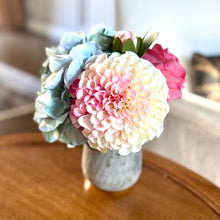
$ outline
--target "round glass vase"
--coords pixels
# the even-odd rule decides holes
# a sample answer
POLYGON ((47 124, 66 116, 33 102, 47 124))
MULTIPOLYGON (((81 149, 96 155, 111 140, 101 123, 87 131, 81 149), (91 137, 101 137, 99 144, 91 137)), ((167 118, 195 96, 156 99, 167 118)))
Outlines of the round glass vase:
POLYGON ((140 176, 142 169, 142 151, 141 151, 124 156, 118 154, 118 152, 110 150, 106 153, 102 153, 99 151, 91 148, 87 145, 84 145, 82 155, 82 170, 85 177, 96 187, 102 190, 107 191, 115 192, 124 190, 136 183, 140 176))

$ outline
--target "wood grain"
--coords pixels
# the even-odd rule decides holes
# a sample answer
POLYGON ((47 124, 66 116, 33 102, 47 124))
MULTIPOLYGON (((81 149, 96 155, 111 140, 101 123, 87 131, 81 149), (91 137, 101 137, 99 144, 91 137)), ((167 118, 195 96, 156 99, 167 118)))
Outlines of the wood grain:
POLYGON ((188 170, 170 161, 149 152, 143 152, 143 169, 142 174, 138 182, 134 186, 127 190, 117 193, 112 193, 101 191, 89 184, 84 178, 82 174, 80 165, 81 161, 81 146, 74 149, 67 149, 64 145, 59 143, 51 144, 46 143, 41 134, 37 133, 4 136, 0 138, 0 219, 32 220, 47 219, 88 219, 95 220, 99 219, 138 220, 144 219, 155 220, 161 219, 190 220, 217 220, 220 216, 220 190, 209 182, 188 170))
MULTIPOLYGON (((33 121, 33 117, 34 113, 32 112, 30 113, 24 114, 17 117, 12 117, 2 121, 0 119, 0 135, 12 134, 24 132, 37 132, 38 130, 38 124, 33 121)), ((0 111, 0 115, 1 117, 1 113, 0 111)), ((1 143, 1 138, 0 141, 1 143)))

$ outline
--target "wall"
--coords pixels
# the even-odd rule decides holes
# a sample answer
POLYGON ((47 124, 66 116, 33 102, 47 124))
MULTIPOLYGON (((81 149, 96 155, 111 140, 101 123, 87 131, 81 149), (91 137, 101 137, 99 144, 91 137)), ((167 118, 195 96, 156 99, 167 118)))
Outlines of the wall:
POLYGON ((96 0, 25 0, 26 16, 26 26, 28 30, 47 36, 56 40, 65 32, 82 30, 87 31, 89 27, 100 22, 117 29, 129 29, 135 32, 142 37, 149 28, 161 32, 157 40, 162 43, 164 47, 169 47, 170 51, 181 57, 187 58, 191 58, 192 53, 196 51, 207 55, 220 54, 220 15, 219 11, 220 5, 220 1, 216 0, 187 0, 183 1, 169 0, 156 0, 152 1, 146 0, 106 0, 104 1, 96 0))
POLYGON ((163 43, 164 46, 168 46, 173 53, 184 57, 189 58, 194 51, 197 51, 208 55, 211 54, 220 54, 220 15, 219 11, 220 7, 220 1, 216 0, 186 0, 182 1, 170 0, 156 0, 152 1, 146 0, 117 0, 117 28, 122 29, 130 29, 143 36, 146 30, 150 28, 160 32, 158 40, 163 43))
POLYGON ((89 27, 96 24, 101 22, 107 25, 114 27, 115 19, 115 1, 113 0, 102 1, 98 0, 34 0, 25 0, 26 22, 26 27, 29 31, 46 36, 55 40, 59 40, 63 33, 67 32, 80 31, 88 31, 89 27))

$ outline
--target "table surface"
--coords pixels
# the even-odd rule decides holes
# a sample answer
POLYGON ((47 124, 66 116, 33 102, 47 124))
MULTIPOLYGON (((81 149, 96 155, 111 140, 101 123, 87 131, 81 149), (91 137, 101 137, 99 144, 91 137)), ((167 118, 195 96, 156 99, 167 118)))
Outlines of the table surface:
POLYGON ((4 136, 0 137, 0 219, 9 220, 14 219, 18 220, 65 219, 72 220, 84 219, 95 220, 116 219, 127 220, 142 219, 157 220, 162 219, 189 220, 215 220, 220 218, 220 189, 201 177, 185 168, 155 154, 145 151, 143 153, 143 168, 141 176, 137 183, 133 186, 125 191, 112 193, 99 190, 93 186, 83 177, 81 169, 81 156, 82 148, 67 149, 65 145, 58 143, 50 144, 46 143, 40 133, 29 133, 4 136))

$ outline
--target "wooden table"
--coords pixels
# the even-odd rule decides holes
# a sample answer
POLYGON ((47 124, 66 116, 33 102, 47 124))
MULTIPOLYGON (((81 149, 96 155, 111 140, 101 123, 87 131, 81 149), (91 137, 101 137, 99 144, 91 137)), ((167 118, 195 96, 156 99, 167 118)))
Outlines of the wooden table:
POLYGON ((124 191, 116 193, 112 193, 101 191, 93 186, 83 177, 80 165, 81 161, 81 146, 74 149, 67 149, 65 145, 59 143, 51 144, 46 143, 40 133, 33 133, 31 134, 22 134, 0 137, 0 219, 5 220, 39 220, 43 219, 94 220, 118 219, 125 220, 135 219, 154 220, 166 219, 185 220, 209 220, 220 219, 220 189, 196 174, 168 160, 149 152, 143 152, 143 170, 140 178, 136 185, 124 191))

